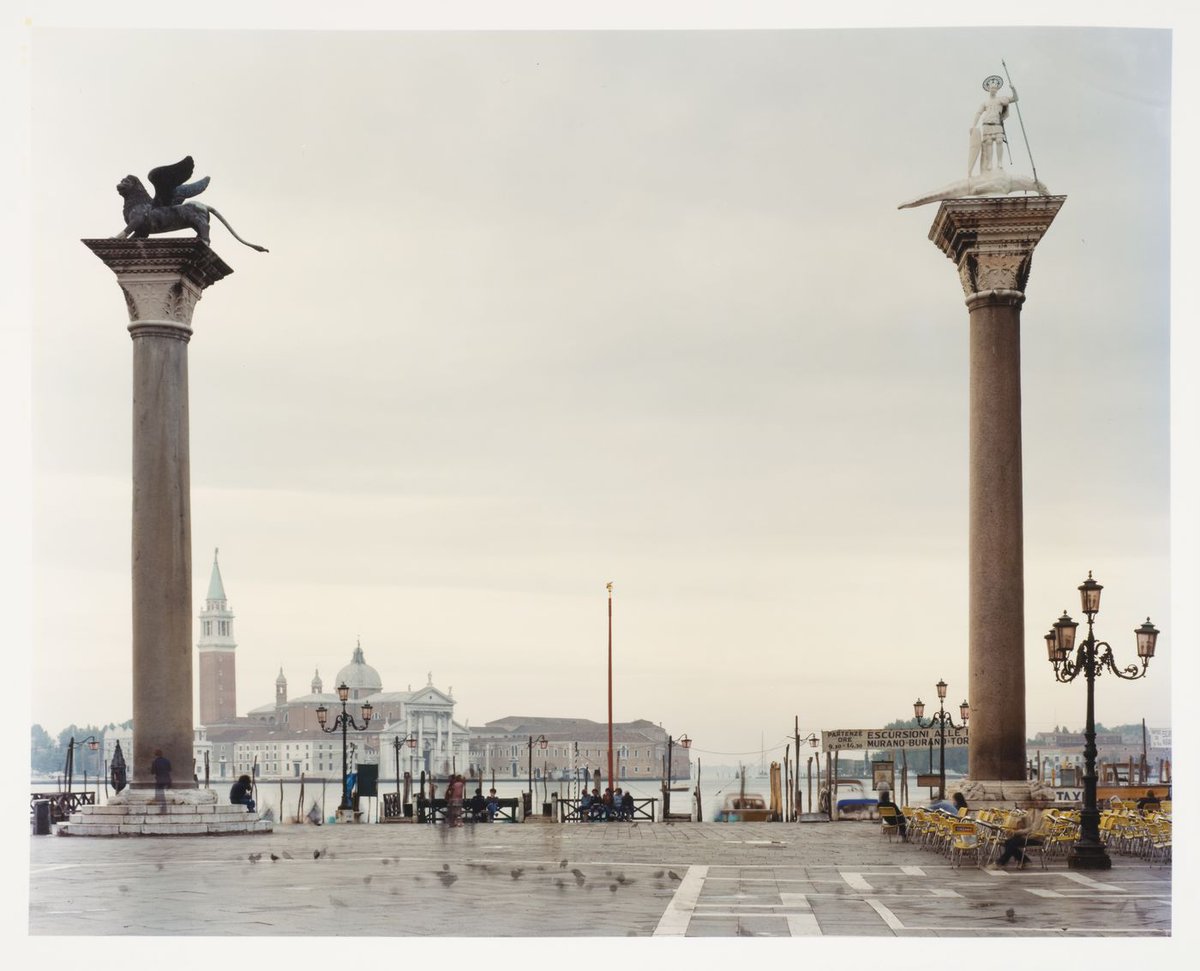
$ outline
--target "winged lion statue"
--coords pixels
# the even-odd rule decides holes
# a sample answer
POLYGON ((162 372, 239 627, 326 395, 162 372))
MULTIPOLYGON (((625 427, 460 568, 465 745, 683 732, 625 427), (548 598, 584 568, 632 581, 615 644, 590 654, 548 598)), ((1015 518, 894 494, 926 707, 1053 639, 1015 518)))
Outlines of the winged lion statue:
POLYGON ((244 240, 216 208, 192 199, 206 189, 211 178, 207 177, 188 183, 195 167, 193 157, 187 156, 178 162, 151 169, 147 176, 155 191, 153 198, 136 175, 126 175, 117 185, 117 190, 123 198, 125 227, 115 238, 146 238, 152 234, 164 233, 182 229, 193 229, 201 241, 209 243, 209 214, 215 215, 238 241, 259 252, 269 252, 265 247, 244 240))

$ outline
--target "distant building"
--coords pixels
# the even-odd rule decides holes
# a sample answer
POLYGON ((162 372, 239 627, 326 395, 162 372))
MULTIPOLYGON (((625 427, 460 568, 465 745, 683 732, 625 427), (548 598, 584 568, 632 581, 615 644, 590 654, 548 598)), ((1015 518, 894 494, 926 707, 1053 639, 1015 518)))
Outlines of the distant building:
MULTIPOLYGON (((1064 777, 1072 779, 1083 772, 1085 739, 1083 734, 1057 730, 1053 732, 1039 732, 1026 748, 1027 767, 1032 775, 1040 764, 1041 776, 1045 781, 1054 781, 1064 777)), ((1160 763, 1171 761, 1170 729, 1147 729, 1144 744, 1141 730, 1125 735, 1118 733, 1096 733, 1097 764, 1139 764, 1144 754, 1147 768, 1152 775, 1157 773, 1160 763)))
POLYGON ((214 550, 214 558, 208 591, 199 616, 200 637, 197 643, 198 660, 199 720, 201 725, 212 725, 236 719, 236 642, 233 635, 234 614, 230 610, 224 589, 217 559, 218 550, 214 550))
MULTIPOLYGON (((528 779, 530 767, 530 738, 546 737, 548 745, 543 749, 535 742, 532 748, 532 774, 535 780, 567 781, 600 771, 603 784, 607 785, 608 725, 586 719, 521 716, 509 716, 470 730, 470 766, 472 774, 507 779, 528 779)), ((617 781, 657 780, 663 776, 668 746, 668 735, 662 728, 646 720, 613 724, 613 750, 614 774, 617 781)), ((689 750, 676 743, 672 748, 672 778, 683 781, 690 778, 689 750)))
MULTIPOLYGON (((362 705, 370 702, 373 714, 366 731, 348 730, 348 771, 360 763, 379 764, 381 777, 395 777, 398 756, 400 772, 419 777, 421 771, 441 779, 455 771, 464 772, 468 759, 467 729, 453 720, 454 698, 433 685, 431 673, 427 685, 416 691, 384 691, 379 672, 366 662, 360 642, 354 649, 350 662, 339 670, 333 683, 347 687, 347 713, 360 725, 362 705), (406 743, 410 737, 417 741, 414 747, 406 743)), ((281 668, 275 682, 275 701, 252 709, 245 718, 206 727, 214 778, 234 778, 244 772, 262 778, 298 778, 304 775, 326 777, 340 775, 342 754, 341 731, 322 731, 317 709, 325 708, 327 728, 332 728, 343 709, 338 693, 325 691, 319 671, 314 672, 309 693, 289 698, 287 677, 281 668)))

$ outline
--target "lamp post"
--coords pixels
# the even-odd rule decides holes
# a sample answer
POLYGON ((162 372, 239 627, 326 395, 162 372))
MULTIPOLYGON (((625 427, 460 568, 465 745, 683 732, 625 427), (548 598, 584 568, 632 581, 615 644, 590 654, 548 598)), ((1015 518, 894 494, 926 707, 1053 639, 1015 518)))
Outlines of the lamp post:
POLYGON ((965 727, 970 715, 970 707, 965 699, 960 706, 960 714, 963 724, 958 726, 953 723, 951 714, 945 711, 944 702, 947 692, 947 684, 940 679, 936 686, 939 703, 939 712, 931 717, 928 723, 922 721, 925 705, 919 698, 914 704, 914 713, 918 726, 924 728, 932 727, 936 723, 939 727, 939 799, 945 799, 945 734, 947 726, 956 730, 965 727))
POLYGON ((528 742, 528 779, 529 783, 528 796, 528 803, 526 809, 527 814, 532 813, 533 797, 532 754, 535 741, 541 750, 547 749, 548 741, 544 735, 539 735, 536 739, 531 735, 528 742))
POLYGON ((351 727, 364 732, 369 724, 373 709, 369 702, 364 702, 361 707, 362 725, 358 725, 347 711, 347 702, 349 694, 349 687, 343 682, 338 686, 337 691, 342 710, 335 720, 332 726, 326 727, 328 710, 323 704, 316 709, 317 717, 321 730, 326 733, 334 733, 340 729, 342 734, 342 767, 341 784, 342 796, 338 811, 351 810, 349 794, 347 790, 347 730, 351 727))
POLYGON ((419 741, 416 736, 410 735, 402 740, 397 733, 393 738, 393 743, 395 755, 396 769, 396 791, 398 796, 400 793, 400 754, 402 746, 407 744, 409 748, 415 749, 419 741))
MULTIPOLYGON (((663 790, 663 811, 665 820, 670 811, 670 795, 673 772, 673 746, 676 740, 668 734, 667 772, 663 790)), ((685 733, 677 741, 685 750, 690 749, 692 741, 685 733)))
POLYGON ((1158 632, 1149 620, 1134 631, 1141 668, 1133 664, 1120 669, 1115 662, 1111 646, 1094 638, 1093 620, 1099 610, 1101 585, 1095 581, 1089 571, 1088 578, 1079 587, 1082 609, 1087 618, 1088 629, 1087 638, 1073 654, 1077 624, 1064 612, 1045 637, 1049 660, 1053 666, 1056 680, 1063 683, 1071 682, 1082 673, 1087 684, 1083 792, 1083 806, 1080 818, 1080 835, 1068 854, 1068 866, 1077 869, 1110 869, 1112 864, 1099 837, 1099 812, 1096 799, 1096 757, 1094 705, 1094 681, 1105 669, 1123 680, 1136 680, 1146 675, 1149 662, 1154 655, 1158 632))
MULTIPOLYGON (((820 746, 820 740, 816 733, 810 733, 807 737, 797 739, 797 777, 799 774, 799 746, 801 742, 808 742, 811 748, 816 749, 820 746)), ((819 753, 816 757, 817 779, 817 792, 820 793, 820 761, 819 753)), ((812 810, 811 769, 810 767, 809 787, 809 797, 810 813, 812 810)), ((810 766, 815 756, 810 755, 808 759, 810 766)), ((799 790, 799 784, 797 778, 797 790, 799 790)))
POLYGON ((86 745, 90 751, 96 751, 99 747, 99 743, 94 735, 77 742, 73 736, 69 739, 65 773, 67 786, 67 792, 72 792, 72 784, 74 764, 74 752, 77 745, 86 745))

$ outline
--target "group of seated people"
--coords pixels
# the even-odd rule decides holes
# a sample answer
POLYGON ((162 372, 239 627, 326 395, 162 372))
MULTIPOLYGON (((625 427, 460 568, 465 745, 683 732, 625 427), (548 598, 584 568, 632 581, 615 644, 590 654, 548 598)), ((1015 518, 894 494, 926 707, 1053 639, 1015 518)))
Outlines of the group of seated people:
POLYGON ((493 822, 500 807, 495 788, 490 788, 487 797, 483 796, 481 788, 476 788, 474 795, 469 799, 464 801, 464 816, 468 821, 479 822, 493 822))
POLYGON ((615 791, 607 787, 602 797, 598 788, 594 788, 590 793, 585 790, 582 797, 580 808, 582 818, 589 821, 596 820, 632 820, 634 815, 634 799, 631 792, 623 792, 619 786, 615 791))
MULTIPOLYGON (((897 825, 902 841, 907 841, 907 820, 901 808, 895 804, 891 797, 889 788, 881 788, 879 792, 878 807, 882 821, 897 825)), ((961 816, 968 807, 966 800, 961 792, 954 792, 952 803, 940 798, 930 801, 929 809, 935 809, 961 816)))

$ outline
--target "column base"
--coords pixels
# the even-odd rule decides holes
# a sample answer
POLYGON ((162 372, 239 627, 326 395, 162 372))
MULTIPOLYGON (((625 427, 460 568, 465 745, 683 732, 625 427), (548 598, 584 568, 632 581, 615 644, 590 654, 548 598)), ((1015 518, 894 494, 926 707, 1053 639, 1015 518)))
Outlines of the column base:
POLYGON ((246 810, 244 806, 219 803, 216 791, 201 789, 136 789, 126 788, 102 806, 83 806, 57 827, 57 834, 65 836, 165 836, 250 834, 272 832, 272 822, 246 810))
POLYGON ((1053 804, 1056 799, 1056 790, 1043 782, 1018 780, 989 781, 962 779, 957 784, 947 784, 947 798, 951 798, 954 792, 961 792, 972 810, 979 808, 1017 807, 1026 808, 1053 804))

